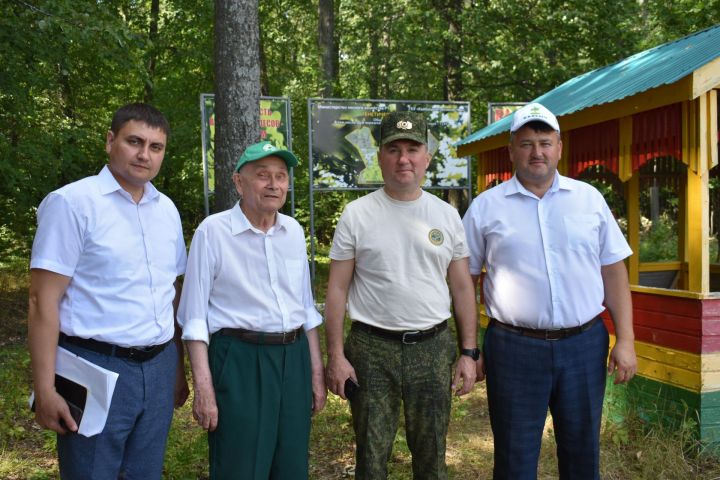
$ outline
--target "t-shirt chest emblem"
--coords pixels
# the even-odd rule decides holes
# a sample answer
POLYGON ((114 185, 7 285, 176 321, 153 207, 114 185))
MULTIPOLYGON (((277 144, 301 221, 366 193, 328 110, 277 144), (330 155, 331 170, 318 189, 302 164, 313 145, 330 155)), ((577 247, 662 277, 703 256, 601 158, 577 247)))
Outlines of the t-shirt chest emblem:
POLYGON ((439 246, 443 243, 444 239, 444 236, 442 232, 438 229, 431 229, 428 234, 428 238, 430 242, 434 245, 439 246))

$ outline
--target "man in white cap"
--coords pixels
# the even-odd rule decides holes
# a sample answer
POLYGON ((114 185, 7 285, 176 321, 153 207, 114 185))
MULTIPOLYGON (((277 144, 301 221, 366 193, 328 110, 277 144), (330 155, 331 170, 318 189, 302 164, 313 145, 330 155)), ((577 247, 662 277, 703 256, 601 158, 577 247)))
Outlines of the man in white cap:
POLYGON ((316 327, 322 322, 312 298, 304 232, 296 220, 279 212, 285 202, 289 184, 289 169, 298 164, 295 155, 266 141, 248 146, 236 165, 233 181, 242 200, 232 208, 208 217, 200 224, 193 237, 177 320, 184 326, 183 338, 187 343, 192 371, 194 390, 193 414, 200 425, 209 432, 210 477, 225 479, 306 479, 308 474, 308 450, 311 414, 322 409, 326 399, 323 366, 316 327))
POLYGON ((556 170, 563 150, 557 118, 542 105, 533 102, 517 111, 512 121, 509 154, 516 171, 512 179, 477 196, 463 219, 471 253, 470 270, 476 282, 484 266, 487 272, 483 284, 486 310, 490 319, 483 348, 491 423, 494 437, 494 479, 535 479, 542 436, 548 408, 552 414, 561 479, 599 479, 599 436, 606 375, 615 372, 615 384, 628 382, 636 372, 631 298, 624 259, 632 253, 602 195, 590 185, 560 175, 556 170), (616 342, 607 364, 609 337, 599 314, 607 307, 615 324, 616 342))

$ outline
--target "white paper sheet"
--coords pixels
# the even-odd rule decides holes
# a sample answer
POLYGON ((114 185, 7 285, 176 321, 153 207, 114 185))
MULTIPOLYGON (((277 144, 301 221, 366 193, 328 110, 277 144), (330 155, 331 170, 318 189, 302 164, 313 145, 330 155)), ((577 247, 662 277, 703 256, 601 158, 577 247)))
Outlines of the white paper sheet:
MULTIPOLYGON (((84 412, 77 433, 89 437, 102 432, 106 422, 113 394, 118 377, 117 373, 98 366, 63 348, 58 346, 56 361, 56 373, 87 388, 87 397, 84 412)), ((34 392, 30 395, 29 404, 32 405, 34 398, 34 392)))

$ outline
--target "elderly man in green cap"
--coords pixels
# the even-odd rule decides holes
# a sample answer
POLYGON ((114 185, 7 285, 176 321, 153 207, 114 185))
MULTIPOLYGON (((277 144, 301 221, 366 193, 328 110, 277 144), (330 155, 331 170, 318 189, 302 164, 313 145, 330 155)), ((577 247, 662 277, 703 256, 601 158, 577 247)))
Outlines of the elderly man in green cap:
POLYGON ((247 148, 238 161, 232 178, 241 199, 232 209, 209 216, 201 223, 193 236, 178 315, 189 352, 194 388, 193 414, 200 425, 209 432, 210 477, 226 479, 304 479, 308 473, 308 450, 311 414, 322 409, 327 398, 317 330, 322 320, 315 308, 311 290, 304 232, 297 221, 279 212, 285 202, 289 183, 289 169, 299 163, 294 155, 267 142, 260 142, 247 148))
POLYGON ((386 114, 381 123, 379 161, 384 181, 384 187, 348 204, 337 225, 330 254, 331 261, 325 311, 328 353, 327 382, 331 391, 350 400, 356 439, 356 479, 385 479, 402 404, 405 416, 406 439, 412 456, 413 479, 447 479, 445 451, 452 390, 458 395, 469 393, 476 379, 477 344, 474 288, 468 268, 469 252, 459 214, 453 207, 421 189, 430 158, 427 146, 427 127, 423 115, 405 111, 386 114), (452 295, 460 352, 453 380, 452 367, 457 357, 457 350, 448 326, 452 295), (343 345, 343 325, 346 306, 353 325, 343 345))

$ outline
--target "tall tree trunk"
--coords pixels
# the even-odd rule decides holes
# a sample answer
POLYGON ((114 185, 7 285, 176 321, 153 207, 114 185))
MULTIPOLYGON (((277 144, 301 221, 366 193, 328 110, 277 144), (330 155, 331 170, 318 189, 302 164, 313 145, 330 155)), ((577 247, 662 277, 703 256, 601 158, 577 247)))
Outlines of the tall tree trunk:
POLYGON ((148 103, 152 102, 153 96, 155 71, 156 66, 158 31, 159 13, 159 0, 152 0, 151 6, 149 32, 150 48, 148 51, 148 64, 147 68, 148 78, 145 84, 144 102, 148 103))
POLYGON ((263 31, 261 27, 261 23, 259 20, 259 50, 260 72, 260 94, 264 96, 270 96, 270 87, 269 78, 267 70, 266 58, 265 51, 265 40, 263 37, 263 31))
POLYGON ((338 74, 338 49, 335 40, 335 12, 333 0, 319 0, 318 7, 319 18, 318 25, 318 39, 321 63, 322 87, 322 95, 327 98, 333 97, 338 74))
POLYGON ((445 37, 444 42, 444 67, 445 71, 443 89, 444 99, 453 101, 461 97, 463 88, 462 73, 461 67, 462 63, 462 27, 461 18, 464 0, 446 0, 436 2, 436 6, 447 23, 448 33, 445 37))
MULTIPOLYGON (((461 18, 464 0, 438 0, 436 4, 441 16, 447 23, 448 33, 444 40, 444 66, 445 72, 443 86, 444 100, 454 101, 460 99, 464 88, 462 78, 462 27, 461 18)), ((465 190, 453 190, 444 190, 444 199, 457 209, 461 209, 466 200, 465 190)))
POLYGON ((372 24, 368 30, 369 35, 368 40, 370 50, 368 72, 368 76, 367 78, 369 90, 369 97, 372 99, 376 99, 380 98, 379 93, 379 68, 380 58, 378 45, 380 36, 378 30, 372 27, 372 24))
POLYGON ((215 0, 215 56, 214 60, 215 82, 215 112, 216 118, 215 149, 215 211, 231 208, 238 197, 231 178, 234 167, 240 155, 246 147, 258 141, 260 136, 259 121, 260 73, 258 6, 257 0, 215 0))
POLYGON ((371 8, 368 13, 366 21, 370 53, 368 59, 368 77, 369 96, 373 99, 387 99, 391 97, 390 79, 392 58, 392 39, 388 29, 392 21, 388 13, 388 8, 384 3, 371 8))

